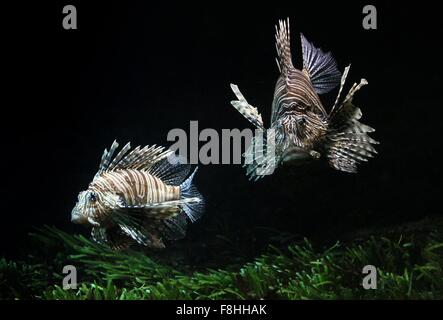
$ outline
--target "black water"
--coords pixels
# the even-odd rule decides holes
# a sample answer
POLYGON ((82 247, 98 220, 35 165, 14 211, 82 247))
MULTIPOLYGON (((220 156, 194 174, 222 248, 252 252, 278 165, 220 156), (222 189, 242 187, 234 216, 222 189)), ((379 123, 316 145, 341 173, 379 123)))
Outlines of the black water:
POLYGON ((342 69, 352 61, 350 81, 365 77, 370 83, 358 95, 355 101, 363 110, 363 122, 377 128, 374 136, 380 143, 378 157, 361 167, 358 175, 351 175, 320 167, 285 168, 255 184, 248 181, 241 166, 225 165, 200 166, 197 183, 207 202, 206 216, 189 230, 189 239, 203 243, 213 241, 214 233, 207 228, 222 224, 218 231, 245 237, 260 237, 259 228, 265 227, 315 239, 332 240, 360 228, 377 228, 417 220, 427 216, 441 216, 441 134, 442 105, 439 98, 443 76, 439 68, 441 53, 441 24, 438 12, 431 6, 410 6, 393 1, 375 2, 378 12, 378 30, 368 31, 361 27, 363 3, 274 2, 264 5, 253 4, 242 6, 228 2, 180 5, 143 2, 94 4, 74 1, 78 11, 78 30, 65 31, 61 25, 63 3, 14 6, 4 12, 8 16, 4 48, 6 69, 3 73, 2 134, 2 228, 0 234, 1 255, 13 256, 25 250, 26 233, 43 224, 55 225, 67 231, 87 232, 81 228, 70 224, 70 213, 78 192, 86 188, 96 171, 102 151, 116 139, 123 143, 171 145, 166 140, 167 133, 174 128, 189 129, 189 120, 199 120, 199 128, 245 128, 249 125, 229 104, 233 97, 228 83, 237 83, 251 104, 257 105, 268 125, 274 84, 278 75, 275 63, 274 25, 279 18, 290 17, 294 61, 301 65, 299 41, 295 35, 301 31, 318 46, 332 51, 342 69))

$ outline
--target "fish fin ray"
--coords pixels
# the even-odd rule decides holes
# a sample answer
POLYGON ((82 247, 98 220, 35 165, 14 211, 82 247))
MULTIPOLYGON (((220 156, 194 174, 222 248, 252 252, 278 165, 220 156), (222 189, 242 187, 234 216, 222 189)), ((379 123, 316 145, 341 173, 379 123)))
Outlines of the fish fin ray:
POLYGON ((114 250, 123 250, 127 248, 134 243, 133 239, 129 237, 121 230, 119 226, 115 226, 111 228, 106 228, 96 227, 92 228, 91 235, 94 241, 100 244, 106 245, 114 250))
POLYGON ((121 160, 127 153, 131 148, 130 142, 128 142, 120 151, 114 158, 112 161, 109 165, 107 169, 109 171, 113 170, 113 169, 121 160))
POLYGON ((104 150, 99 167, 99 172, 102 172, 106 170, 111 162, 113 154, 118 147, 119 145, 117 141, 115 139, 111 146, 109 151, 106 149, 104 150))
POLYGON ((317 94, 323 94, 328 92, 337 86, 340 82, 341 74, 337 67, 335 60, 330 52, 324 52, 320 49, 315 47, 312 43, 307 40, 303 34, 301 34, 301 38, 303 59, 303 67, 308 73, 312 84, 317 94))
POLYGON ((326 137, 326 154, 330 165, 337 170, 353 173, 357 172, 357 165, 375 156, 377 152, 374 146, 379 143, 371 138, 368 134, 376 130, 364 124, 359 121, 362 115, 360 108, 356 107, 352 102, 354 94, 367 82, 363 79, 359 85, 354 84, 343 102, 331 115, 329 128, 326 137))
POLYGON ((113 159, 114 154, 119 145, 116 140, 114 141, 109 151, 105 149, 101 159, 99 169, 96 175, 96 177, 106 171, 114 171, 124 169, 146 170, 150 170, 154 164, 168 157, 173 152, 170 150, 164 150, 164 147, 154 145, 141 148, 138 146, 129 152, 130 148, 130 143, 127 143, 113 159))
POLYGON ((291 52, 290 43, 290 31, 289 18, 288 17, 286 21, 280 19, 279 22, 276 26, 276 32, 275 36, 276 40, 276 47, 278 58, 277 62, 280 72, 284 74, 288 71, 286 70, 293 68, 291 52))
POLYGON ((330 114, 331 115, 333 114, 338 106, 338 105, 341 95, 343 89, 349 72, 351 65, 348 65, 345 69, 342 75, 340 82, 340 88, 333 106, 331 109, 330 114))
POLYGON ((169 185, 178 186, 183 182, 188 175, 190 171, 190 164, 187 164, 185 159, 172 153, 168 157, 161 160, 155 163, 148 171, 148 173, 160 179, 165 183, 169 185))
POLYGON ((142 222, 136 223, 129 221, 125 223, 119 222, 118 226, 123 234, 130 238, 132 241, 144 246, 157 249, 161 249, 166 248, 164 244, 159 233, 159 228, 161 228, 161 225, 158 220, 153 219, 151 220, 143 220, 143 224, 142 222))
POLYGON ((198 168, 196 168, 192 174, 180 185, 181 197, 180 201, 184 201, 182 202, 181 207, 191 222, 194 222, 201 217, 204 211, 204 201, 203 197, 197 189, 193 183, 193 179, 196 173, 198 168))
POLYGON ((179 240, 184 238, 186 234, 187 222, 187 215, 183 213, 181 213, 175 217, 169 218, 171 219, 166 219, 162 221, 164 226, 161 232, 165 237, 166 239, 171 240, 179 240))
POLYGON ((119 226, 123 232, 125 234, 139 244, 146 246, 149 246, 150 242, 149 238, 143 230, 143 229, 139 227, 134 225, 130 225, 121 223, 119 226))
POLYGON ((263 129, 263 122, 261 114, 259 114, 257 108, 256 108, 249 104, 243 95, 240 91, 237 85, 231 84, 231 88, 238 100, 231 101, 231 105, 245 117, 251 123, 258 128, 263 129))
POLYGON ((272 174, 276 166, 276 162, 277 156, 274 151, 273 161, 270 161, 268 153, 270 149, 268 149, 269 134, 270 130, 265 130, 267 131, 263 131, 263 135, 255 135, 252 140, 251 144, 243 155, 245 161, 243 165, 246 169, 246 174, 250 180, 256 181, 265 176, 272 174))

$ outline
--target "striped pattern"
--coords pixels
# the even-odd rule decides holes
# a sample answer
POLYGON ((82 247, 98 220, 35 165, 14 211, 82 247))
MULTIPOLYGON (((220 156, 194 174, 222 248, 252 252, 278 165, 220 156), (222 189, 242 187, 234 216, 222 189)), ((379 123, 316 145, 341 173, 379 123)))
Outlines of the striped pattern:
POLYGON ((162 238, 171 239, 181 239, 185 234, 187 219, 193 222, 200 217, 203 211, 203 199, 191 182, 195 172, 186 178, 189 171, 189 165, 183 164, 177 158, 173 157, 172 151, 156 146, 137 147, 131 151, 129 142, 114 156, 119 145, 115 140, 108 152, 105 148, 97 173, 86 191, 80 192, 76 205, 72 211, 72 221, 93 226, 92 235, 93 239, 100 243, 105 243, 115 249, 122 249, 135 242, 148 246, 158 248, 164 248, 162 238))
POLYGON ((336 63, 330 52, 325 53, 321 49, 317 48, 301 34, 301 38, 303 58, 303 68, 308 74, 313 87, 317 94, 323 94, 328 92, 338 85, 341 77, 341 74, 337 67, 336 63))
MULTIPOLYGON (((95 193, 101 199, 105 199, 107 194, 115 194, 119 195, 123 206, 133 207, 161 203, 167 201, 180 199, 180 188, 177 186, 170 186, 165 184, 161 180, 145 171, 130 169, 121 170, 106 172, 95 179, 90 185, 89 190, 95 193)), ((112 209, 101 206, 95 213, 94 220, 99 221, 103 220, 109 213, 112 209)))
POLYGON ((296 146, 304 149, 309 148, 313 148, 316 142, 320 140, 325 134, 327 129, 327 114, 318 96, 313 87, 307 72, 298 70, 293 67, 291 59, 290 44, 289 21, 287 23, 280 21, 276 34, 276 45, 281 73, 276 84, 272 106, 271 128, 276 129, 276 144, 282 144, 281 149, 285 149, 291 146, 296 146))
MULTIPOLYGON (((306 162, 319 159, 326 159, 332 167, 338 170, 349 172, 356 172, 358 164, 366 161, 377 153, 372 145, 378 143, 367 135, 375 130, 359 122, 361 115, 361 110, 353 105, 352 100, 355 93, 368 82, 363 79, 360 83, 353 86, 343 101, 339 103, 341 94, 349 71, 349 65, 342 76, 331 53, 322 51, 306 39, 302 33, 300 36, 303 59, 303 70, 298 70, 293 66, 290 42, 290 32, 289 19, 277 23, 275 36, 276 40, 277 62, 280 74, 275 87, 272 105, 271 128, 275 134, 275 161, 277 165, 287 162, 306 162), (325 110, 318 95, 328 92, 340 84, 340 88, 337 98, 329 114, 325 110)), ((262 119, 256 108, 249 105, 235 85, 233 90, 239 100, 230 103, 258 128, 264 129, 262 119)), ((261 158, 255 154, 256 150, 251 146, 245 153, 248 160, 244 165, 249 179, 256 180, 264 176, 258 169, 266 167, 266 163, 260 163, 261 158)), ((271 172, 271 170, 261 170, 261 172, 271 172)), ((263 147, 258 150, 263 151, 267 147, 263 147)), ((258 140, 254 138, 253 142, 258 140)))
POLYGON ((290 32, 289 19, 285 21, 280 20, 278 26, 276 26, 276 33, 275 37, 276 41, 276 48, 278 56, 277 59, 277 64, 281 73, 285 75, 288 69, 293 69, 291 52, 290 45, 290 32))
POLYGON ((363 78, 359 84, 354 83, 349 92, 342 103, 337 107, 344 83, 344 79, 349 71, 349 67, 347 67, 342 79, 339 94, 329 117, 330 127, 325 142, 326 155, 330 165, 334 168, 345 172, 356 173, 358 164, 365 162, 374 157, 377 153, 373 145, 380 144, 368 135, 376 130, 360 122, 362 115, 361 110, 353 104, 353 98, 356 92, 369 83, 363 78))
POLYGON ((258 112, 257 108, 256 108, 249 104, 243 95, 240 91, 237 85, 231 84, 231 88, 236 96, 238 100, 231 101, 231 105, 235 108, 250 122, 256 127, 264 131, 263 121, 261 116, 258 112))

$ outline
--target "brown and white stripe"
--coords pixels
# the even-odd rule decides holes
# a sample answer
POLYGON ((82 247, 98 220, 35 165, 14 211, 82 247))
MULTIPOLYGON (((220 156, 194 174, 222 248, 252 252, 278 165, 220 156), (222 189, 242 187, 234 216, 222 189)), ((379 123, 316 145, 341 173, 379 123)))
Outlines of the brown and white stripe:
POLYGON ((94 191, 98 195, 102 195, 112 193, 119 195, 127 206, 142 206, 174 200, 180 200, 180 186, 171 186, 166 184, 158 178, 145 171, 130 169, 125 170, 121 170, 106 172, 96 178, 90 185, 89 189, 94 191))
POLYGON ((98 242, 106 243, 113 248, 122 248, 134 241, 152 247, 163 247, 162 236, 171 239, 177 239, 184 236, 188 218, 192 223, 199 218, 203 212, 203 200, 200 194, 193 185, 192 180, 196 171, 188 177, 189 171, 189 165, 183 164, 172 156, 172 151, 156 146, 137 147, 131 151, 129 143, 114 157, 118 145, 115 141, 109 150, 104 151, 98 171, 87 190, 80 192, 76 205, 72 211, 72 222, 93 225, 92 237, 98 242))

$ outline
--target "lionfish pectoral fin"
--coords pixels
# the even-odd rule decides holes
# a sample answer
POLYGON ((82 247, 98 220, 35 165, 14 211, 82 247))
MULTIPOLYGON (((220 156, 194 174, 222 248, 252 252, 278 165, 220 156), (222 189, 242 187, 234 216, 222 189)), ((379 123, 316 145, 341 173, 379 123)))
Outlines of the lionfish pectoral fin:
POLYGON ((337 67, 336 63, 330 52, 323 52, 321 49, 317 48, 301 34, 301 39, 303 59, 303 68, 308 74, 312 84, 317 94, 323 94, 328 92, 337 86, 340 82, 341 74, 337 67))
POLYGON ((111 228, 105 228, 93 227, 91 234, 93 240, 100 244, 106 245, 115 250, 123 250, 127 248, 134 243, 133 239, 123 233, 119 226, 115 226, 111 228))
MULTIPOLYGON (((114 218, 113 222, 115 223, 116 227, 119 231, 120 239, 129 239, 133 243, 137 243, 144 246, 160 249, 165 247, 161 239, 160 235, 157 235, 160 222, 157 217, 155 219, 151 219, 145 216, 141 217, 136 215, 129 215, 128 212, 125 214, 117 214, 114 218)), ((138 213, 142 213, 139 210, 138 213)))
POLYGON ((250 122, 256 127, 263 130, 264 129, 263 122, 261 115, 256 108, 249 104, 243 95, 240 91, 237 85, 231 84, 231 88, 238 100, 231 101, 231 105, 236 109, 250 122))
POLYGON ((187 220, 185 214, 180 214, 173 217, 166 219, 161 220, 155 219, 147 219, 144 224, 147 235, 150 240, 150 244, 148 246, 152 248, 160 249, 165 247, 162 239, 169 240, 178 240, 184 238, 186 234, 187 220))
POLYGON ((351 65, 348 65, 345 69, 342 75, 340 82, 340 86, 336 99, 332 108, 329 114, 329 117, 331 117, 337 109, 337 108, 339 105, 339 103, 341 95, 343 89, 349 72, 351 65))
POLYGON ((134 227, 135 226, 120 225, 121 229, 130 237, 139 244, 150 248, 161 249, 166 248, 160 236, 155 233, 145 230, 147 229, 134 227))
POLYGON ((138 207, 138 211, 135 211, 135 208, 131 210, 130 207, 127 206, 116 209, 110 216, 110 220, 109 222, 113 227, 118 228, 120 234, 123 234, 138 243, 146 246, 149 244, 149 240, 146 235, 146 230, 144 230, 143 223, 144 216, 142 215, 143 209, 138 207))
POLYGON ((158 249, 162 249, 166 247, 163 242, 160 234, 155 230, 148 230, 144 228, 139 228, 132 226, 120 225, 120 227, 126 235, 127 235, 136 242, 141 245, 151 248, 158 249))
POLYGON ((246 169, 246 173, 250 181, 251 180, 256 181, 267 175, 271 175, 280 162, 280 157, 275 152, 275 135, 273 131, 268 130, 261 132, 264 134, 254 136, 251 142, 251 144, 243 155, 245 159, 243 165, 246 169))
POLYGON ((91 231, 91 236, 94 241, 100 244, 107 244, 108 240, 107 241, 106 230, 107 229, 98 227, 93 227, 91 231))
POLYGON ((133 225, 122 223, 120 223, 119 226, 123 232, 125 234, 129 237, 131 238, 139 244, 146 246, 150 245, 150 240, 145 230, 140 226, 133 225))
POLYGON ((171 240, 178 240, 184 238, 186 234, 187 224, 186 214, 180 214, 176 216, 168 219, 163 220, 163 226, 164 226, 161 232, 165 237, 166 239, 171 240))
POLYGON ((352 103, 354 94, 363 86, 367 84, 367 80, 363 79, 357 86, 356 82, 352 87, 341 105, 330 114, 330 123, 326 137, 325 148, 326 146, 326 155, 331 166, 338 170, 353 173, 357 172, 357 165, 362 162, 366 162, 377 153, 373 145, 378 144, 378 142, 371 138, 368 134, 376 130, 364 124, 359 121, 362 115, 361 110, 352 103))
POLYGON ((155 233, 149 233, 148 238, 149 236, 150 241, 148 245, 147 246, 153 249, 164 249, 165 247, 165 245, 160 235, 155 233))

